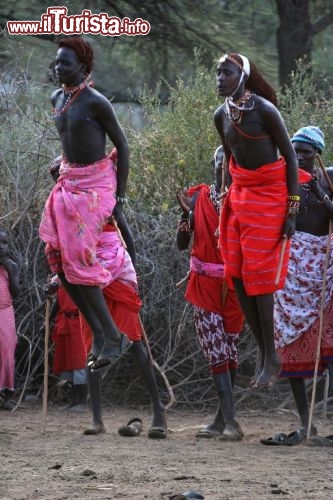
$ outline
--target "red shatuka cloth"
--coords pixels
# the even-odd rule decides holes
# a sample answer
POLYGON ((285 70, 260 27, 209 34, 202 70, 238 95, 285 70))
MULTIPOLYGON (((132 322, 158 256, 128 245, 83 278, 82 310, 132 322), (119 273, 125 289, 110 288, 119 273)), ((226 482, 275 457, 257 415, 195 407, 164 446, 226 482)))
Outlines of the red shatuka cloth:
MULTIPOLYGON (((242 279, 247 294, 251 296, 272 293, 284 287, 288 265, 290 245, 288 240, 284 255, 279 283, 275 285, 275 280, 279 263, 282 243, 282 232, 287 214, 287 205, 288 197, 286 164, 283 158, 275 162, 262 166, 255 170, 249 170, 237 165, 233 157, 230 158, 229 169, 233 180, 223 204, 220 222, 220 245, 225 267, 225 277, 232 288, 232 277, 242 279)), ((300 182, 308 182, 311 177, 307 172, 301 171, 300 182)))
MULTIPOLYGON (((120 331, 128 336, 129 340, 136 341, 141 340, 142 336, 142 330, 139 316, 139 312, 142 305, 142 302, 135 288, 117 279, 102 290, 111 315, 117 326, 120 331)), ((91 350, 92 338, 91 330, 82 315, 80 314, 82 333, 82 335, 87 354, 91 350)))
POLYGON ((52 334, 52 339, 55 343, 55 347, 53 363, 53 373, 58 375, 62 372, 84 369, 86 365, 86 352, 81 333, 79 310, 62 286, 58 289, 57 296, 59 307, 55 320, 55 325, 52 334))
MULTIPOLYGON (((222 292, 224 279, 207 276, 191 271, 185 294, 185 298, 191 303, 208 311, 219 313, 223 316, 224 328, 227 333, 239 333, 243 325, 244 317, 240 308, 235 292, 229 289, 224 307, 222 305, 222 292)), ((193 244, 190 254, 204 262, 223 264, 220 249, 217 248, 218 240, 217 241, 216 231, 218 227, 218 214, 209 196, 210 192, 209 186, 202 184, 188 190, 187 195, 191 197, 196 191, 198 194, 194 209, 194 224, 195 224, 193 244)))

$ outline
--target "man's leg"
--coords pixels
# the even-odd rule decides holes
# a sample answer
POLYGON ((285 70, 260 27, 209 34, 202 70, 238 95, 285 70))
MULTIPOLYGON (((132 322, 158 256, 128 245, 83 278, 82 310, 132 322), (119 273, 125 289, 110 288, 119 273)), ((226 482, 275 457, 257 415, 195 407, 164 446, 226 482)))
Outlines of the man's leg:
POLYGON ((264 342, 262 334, 260 321, 258 312, 257 307, 257 303, 254 297, 247 295, 244 288, 242 280, 235 278, 233 280, 240 305, 253 334, 255 338, 257 345, 259 349, 259 360, 256 367, 256 372, 251 382, 251 385, 254 385, 259 377, 264 365, 265 355, 265 349, 264 342))
POLYGON ((232 381, 229 371, 213 374, 213 379, 219 399, 220 405, 220 409, 223 419, 225 425, 222 433, 220 437, 221 440, 239 440, 243 438, 243 433, 235 417, 232 381))
POLYGON ((93 344, 91 352, 95 359, 91 366, 96 370, 110 363, 110 357, 114 356, 115 350, 119 355, 120 343, 120 335, 107 307, 102 290, 96 286, 73 285, 67 281, 63 273, 58 275, 64 287, 83 315, 88 323, 93 333, 93 344))
MULTIPOLYGON (((221 401, 219 400, 218 405, 214 419, 212 423, 207 425, 203 428, 197 433, 197 437, 212 437, 215 435, 221 435, 225 427, 225 423, 222 411, 221 401)), ((237 368, 230 368, 229 371, 231 382, 232 390, 233 390, 237 373, 237 368)))
MULTIPOLYGON (((161 429, 160 437, 162 438, 166 436, 167 426, 164 406, 161 401, 155 376, 153 366, 152 364, 146 348, 142 340, 138 341, 134 341, 130 349, 134 353, 137 366, 140 374, 146 386, 151 398, 153 411, 153 417, 151 427, 151 429, 161 429)), ((150 433, 149 437, 155 437, 154 433, 150 433)), ((156 431, 156 438, 158 433, 156 431)))
MULTIPOLYGON (((92 371, 90 367, 87 367, 87 381, 90 400, 90 404, 92 413, 92 422, 91 426, 84 430, 83 434, 88 435, 94 435, 101 434, 106 432, 102 417, 101 394, 102 375, 101 370, 97 372, 92 371)), ((107 368, 104 369, 107 371, 107 368)))
MULTIPOLYGON (((294 398, 297 410, 300 418, 301 424, 304 429, 307 435, 308 421, 309 423, 309 407, 307 398, 305 382, 303 378, 289 378, 289 380, 294 398)), ((316 429, 314 425, 312 425, 311 431, 310 435, 316 435, 316 429)))
POLYGON ((271 387, 278 379, 279 374, 281 370, 281 363, 278 355, 275 350, 274 339, 274 314, 273 309, 274 305, 273 294, 266 294, 262 295, 255 296, 257 308, 264 346, 265 355, 263 368, 255 385, 258 388, 271 387))
POLYGON ((333 397, 333 363, 327 363, 327 367, 329 378, 329 382, 328 393, 329 397, 333 397))

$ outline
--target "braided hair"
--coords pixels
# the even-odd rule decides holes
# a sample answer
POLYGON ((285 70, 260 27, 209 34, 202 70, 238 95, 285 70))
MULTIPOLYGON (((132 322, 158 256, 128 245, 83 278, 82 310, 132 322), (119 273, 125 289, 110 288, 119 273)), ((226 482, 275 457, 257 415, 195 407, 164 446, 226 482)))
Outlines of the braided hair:
POLYGON ((71 49, 75 52, 78 58, 81 62, 86 64, 87 68, 86 71, 86 75, 88 75, 92 72, 94 55, 93 50, 90 44, 80 37, 67 37, 61 40, 60 40, 58 44, 59 48, 63 47, 71 49))
MULTIPOLYGON (((246 81, 246 88, 258 95, 266 99, 276 106, 277 106, 277 96, 275 91, 271 85, 264 79, 257 68, 254 63, 250 62, 250 74, 246 81)), ((235 64, 241 69, 243 69, 243 61, 239 54, 230 51, 227 55, 231 62, 235 64)))

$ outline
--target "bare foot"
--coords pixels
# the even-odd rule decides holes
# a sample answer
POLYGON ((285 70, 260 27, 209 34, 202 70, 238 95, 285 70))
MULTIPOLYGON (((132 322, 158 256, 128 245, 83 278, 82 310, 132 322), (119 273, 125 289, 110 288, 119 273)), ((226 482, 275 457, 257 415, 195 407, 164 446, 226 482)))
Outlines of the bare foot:
POLYGON ((90 427, 84 430, 83 433, 85 435, 96 435, 106 433, 106 430, 103 424, 97 424, 93 423, 90 427))
POLYGON ((221 436, 222 433, 225 427, 224 422, 223 425, 218 425, 214 422, 212 423, 207 425, 203 427, 196 433, 196 437, 201 438, 207 438, 207 439, 216 437, 217 436, 221 436))
POLYGON ((270 363, 266 363, 255 384, 253 387, 256 388, 270 388, 278 381, 281 370, 281 364, 277 355, 276 358, 270 363))
POLYGON ((224 441, 241 441, 244 436, 244 434, 239 424, 235 419, 233 423, 227 423, 222 433, 218 438, 219 440, 224 441))

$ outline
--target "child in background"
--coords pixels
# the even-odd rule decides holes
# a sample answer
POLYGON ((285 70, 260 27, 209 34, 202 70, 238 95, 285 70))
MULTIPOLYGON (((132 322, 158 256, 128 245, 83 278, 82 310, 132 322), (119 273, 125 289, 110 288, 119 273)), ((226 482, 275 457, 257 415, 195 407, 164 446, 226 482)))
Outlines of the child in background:
POLYGON ((8 251, 9 242, 7 231, 0 228, 0 408, 10 411, 16 406, 13 400, 14 391, 15 357, 15 350, 17 342, 14 311, 12 302, 12 298, 17 296, 20 292, 18 267, 16 263, 9 258, 8 251))

